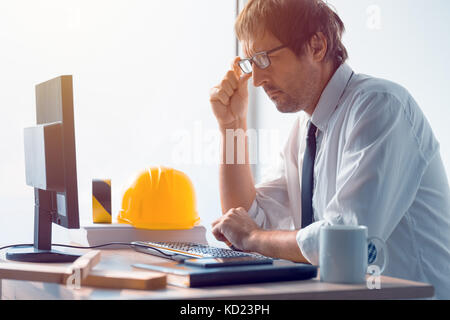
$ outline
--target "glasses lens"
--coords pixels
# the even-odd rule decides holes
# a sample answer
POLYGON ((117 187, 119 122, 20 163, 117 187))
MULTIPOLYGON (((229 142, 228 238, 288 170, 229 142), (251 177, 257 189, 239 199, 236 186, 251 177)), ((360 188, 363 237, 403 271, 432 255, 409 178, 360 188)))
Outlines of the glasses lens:
POLYGON ((252 66, 251 62, 247 59, 243 60, 240 60, 238 63, 239 66, 244 73, 248 73, 247 74, 252 72, 252 66))
POLYGON ((267 54, 266 53, 262 53, 253 57, 253 60, 258 67, 258 68, 263 69, 267 68, 270 64, 270 61, 267 54))

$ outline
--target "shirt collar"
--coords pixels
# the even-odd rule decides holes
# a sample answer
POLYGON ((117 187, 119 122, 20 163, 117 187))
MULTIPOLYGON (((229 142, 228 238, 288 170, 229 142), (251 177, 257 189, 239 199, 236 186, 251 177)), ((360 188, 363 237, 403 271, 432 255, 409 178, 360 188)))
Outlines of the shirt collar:
POLYGON ((353 69, 345 63, 341 64, 331 78, 323 91, 321 95, 318 103, 312 115, 311 120, 316 127, 323 132, 326 128, 329 120, 331 116, 335 110, 338 104, 339 100, 343 93, 353 73, 353 69))

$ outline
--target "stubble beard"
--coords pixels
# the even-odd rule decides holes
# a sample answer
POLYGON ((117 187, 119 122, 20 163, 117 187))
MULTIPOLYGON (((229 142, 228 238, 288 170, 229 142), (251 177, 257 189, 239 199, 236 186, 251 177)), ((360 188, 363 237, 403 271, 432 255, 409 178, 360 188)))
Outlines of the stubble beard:
POLYGON ((313 82, 308 82, 302 89, 292 90, 298 93, 296 96, 283 92, 283 94, 279 95, 277 99, 272 100, 274 103, 278 111, 282 113, 294 113, 310 109, 315 100, 317 93, 317 89, 313 82))
MULTIPOLYGON (((310 110, 313 106, 312 106, 317 100, 317 96, 321 94, 317 92, 319 81, 318 75, 312 69, 308 78, 304 83, 299 86, 288 88, 275 98, 272 100, 276 106, 277 110, 282 113, 295 113, 301 111, 310 110), (285 92, 288 91, 289 93, 285 92)), ((295 83, 295 79, 294 81, 291 83, 295 83)))
POLYGON ((278 111, 282 113, 295 113, 301 110, 303 110, 301 103, 297 100, 291 96, 285 93, 283 93, 283 97, 282 99, 273 101, 278 111))

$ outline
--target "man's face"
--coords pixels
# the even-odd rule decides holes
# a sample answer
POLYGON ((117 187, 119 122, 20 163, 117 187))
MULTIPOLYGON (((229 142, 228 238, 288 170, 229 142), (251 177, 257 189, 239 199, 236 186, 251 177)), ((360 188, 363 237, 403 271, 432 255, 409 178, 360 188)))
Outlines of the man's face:
MULTIPOLYGON (((286 47, 269 55, 271 65, 265 69, 260 69, 253 63, 253 84, 257 87, 261 86, 276 106, 279 111, 285 113, 291 113, 303 110, 311 114, 320 95, 320 71, 317 65, 306 53, 299 57, 296 56, 293 51, 286 47)), ((247 41, 242 41, 243 51, 246 57, 251 57, 258 52, 270 50, 283 44, 278 39, 268 32, 264 32, 263 36, 247 41)))

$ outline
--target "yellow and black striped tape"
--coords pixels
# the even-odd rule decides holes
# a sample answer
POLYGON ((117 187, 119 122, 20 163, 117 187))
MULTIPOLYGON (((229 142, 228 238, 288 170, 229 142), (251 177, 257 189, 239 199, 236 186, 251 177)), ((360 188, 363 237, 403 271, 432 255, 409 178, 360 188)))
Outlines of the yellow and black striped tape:
POLYGON ((92 184, 92 189, 93 211, 93 223, 112 223, 111 206, 111 180, 107 179, 101 180, 97 179, 93 179, 92 184))

